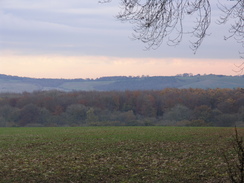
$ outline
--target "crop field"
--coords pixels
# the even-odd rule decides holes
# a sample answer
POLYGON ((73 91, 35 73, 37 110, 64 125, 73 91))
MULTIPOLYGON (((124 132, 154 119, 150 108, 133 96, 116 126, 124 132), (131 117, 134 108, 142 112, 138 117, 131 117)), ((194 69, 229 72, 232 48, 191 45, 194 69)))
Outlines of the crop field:
MULTIPOLYGON (((228 182, 229 178, 226 170, 227 166, 223 158, 223 153, 227 154, 228 158, 232 158, 233 152, 230 141, 234 132, 233 128, 160 127, 70 127, 68 128, 61 127, 57 128, 0 128, 0 183, 45 182, 60 183, 64 182, 77 183, 119 182, 123 183, 132 182, 163 182, 167 183, 172 182, 185 182, 189 183, 202 182, 228 182)), ((244 134, 243 128, 239 128, 238 131, 240 135, 244 134)))

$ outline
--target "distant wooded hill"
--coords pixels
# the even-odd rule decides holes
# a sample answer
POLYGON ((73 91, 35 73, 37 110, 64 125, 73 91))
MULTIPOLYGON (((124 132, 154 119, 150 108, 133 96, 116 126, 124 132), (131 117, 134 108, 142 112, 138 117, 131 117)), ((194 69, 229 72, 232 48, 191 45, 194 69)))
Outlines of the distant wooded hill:
POLYGON ((112 77, 103 77, 95 79, 39 79, 24 77, 13 76, 0 74, 0 92, 13 92, 18 93, 26 91, 26 92, 39 91, 51 90, 70 91, 109 91, 142 90, 161 90, 167 88, 199 88, 203 89, 226 88, 244 88, 244 75, 240 76, 211 75, 199 75, 183 74, 175 76, 156 76, 150 77, 146 76, 136 77, 116 76, 112 77))

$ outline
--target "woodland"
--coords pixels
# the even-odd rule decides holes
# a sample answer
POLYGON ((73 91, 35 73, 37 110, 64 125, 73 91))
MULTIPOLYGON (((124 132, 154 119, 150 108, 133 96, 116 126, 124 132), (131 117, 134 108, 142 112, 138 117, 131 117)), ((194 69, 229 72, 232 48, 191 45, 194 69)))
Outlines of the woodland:
POLYGON ((169 88, 162 90, 149 90, 127 91, 108 91, 104 92, 98 91, 83 91, 65 92, 56 90, 48 91, 41 91, 17 93, 0 93, 0 127, 45 127, 68 126, 164 126, 218 126, 223 127, 240 126, 244 126, 244 89, 240 88, 232 89, 191 89, 193 88, 186 89, 169 88))

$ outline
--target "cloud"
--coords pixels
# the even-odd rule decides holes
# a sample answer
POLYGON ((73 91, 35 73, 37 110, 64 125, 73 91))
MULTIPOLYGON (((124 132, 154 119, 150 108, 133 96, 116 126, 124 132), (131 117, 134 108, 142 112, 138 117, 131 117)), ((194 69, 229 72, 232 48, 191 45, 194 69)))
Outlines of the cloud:
MULTIPOLYGON (((118 36, 124 29, 117 26, 113 26, 114 21, 118 24, 110 13, 115 11, 113 6, 111 7, 95 3, 88 3, 79 1, 70 1, 66 4, 69 1, 60 1, 60 3, 54 3, 54 1, 49 7, 50 1, 41 2, 43 3, 39 6, 32 2, 27 7, 28 1, 23 1, 23 4, 19 3, 8 3, 3 11, 1 11, 0 27, 0 35, 2 35, 1 44, 3 49, 23 50, 23 54, 47 54, 68 54, 72 55, 87 54, 108 54, 111 48, 110 45, 112 45, 116 39, 110 40, 111 44, 108 41, 111 36, 121 39, 121 36, 118 36), (104 46, 106 42, 108 42, 108 47, 104 46), (106 53, 105 53, 104 48, 108 48, 106 53), (79 6, 75 7, 78 3, 79 2, 79 6), (58 7, 54 6, 57 4, 58 7)), ((114 45, 111 47, 115 48, 114 45)))
POLYGON ((118 22, 114 17, 119 10, 117 0, 107 4, 99 4, 97 0, 93 1, 81 0, 45 0, 41 1, 33 0, 1 0, 0 23, 0 52, 4 52, 12 50, 12 53, 23 55, 48 55, 71 56, 98 56, 132 58, 158 58, 158 59, 175 57, 180 58, 203 58, 224 59, 239 58, 238 51, 239 45, 232 41, 225 42, 221 33, 225 28, 213 24, 210 29, 211 36, 205 38, 204 42, 195 56, 189 46, 191 37, 186 36, 180 45, 176 47, 170 47, 164 44, 156 50, 144 51, 145 45, 138 41, 133 41, 129 38, 132 32, 132 24, 118 22))
POLYGON ((31 56, 13 56, 9 51, 9 55, 0 55, 1 59, 0 64, 0 73, 4 74, 42 78, 95 78, 105 76, 139 76, 143 75, 156 76, 170 76, 182 73, 205 74, 218 74, 235 75, 236 73, 231 69, 235 69, 234 64, 238 64, 241 60, 203 59, 195 59, 173 58, 164 58, 160 59, 154 58, 144 58, 144 59, 114 57, 96 56, 57 56, 53 55, 31 56))

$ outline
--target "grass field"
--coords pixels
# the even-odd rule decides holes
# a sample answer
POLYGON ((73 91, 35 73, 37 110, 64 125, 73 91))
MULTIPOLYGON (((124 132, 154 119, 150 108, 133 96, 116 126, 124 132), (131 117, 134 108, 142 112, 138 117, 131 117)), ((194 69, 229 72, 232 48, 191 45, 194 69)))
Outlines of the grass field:
MULTIPOLYGON (((223 151, 231 153, 230 139, 234 132, 233 128, 210 128, 172 127, 84 127, 82 128, 0 128, 0 182, 18 183, 21 182, 49 182, 54 183, 71 182, 85 182, 89 183, 106 182, 148 182, 152 183, 157 182, 182 182, 186 183, 207 182, 228 182, 228 176, 226 170, 226 165, 222 158, 223 151)), ((244 134, 243 129, 238 129, 240 134, 244 134)))

